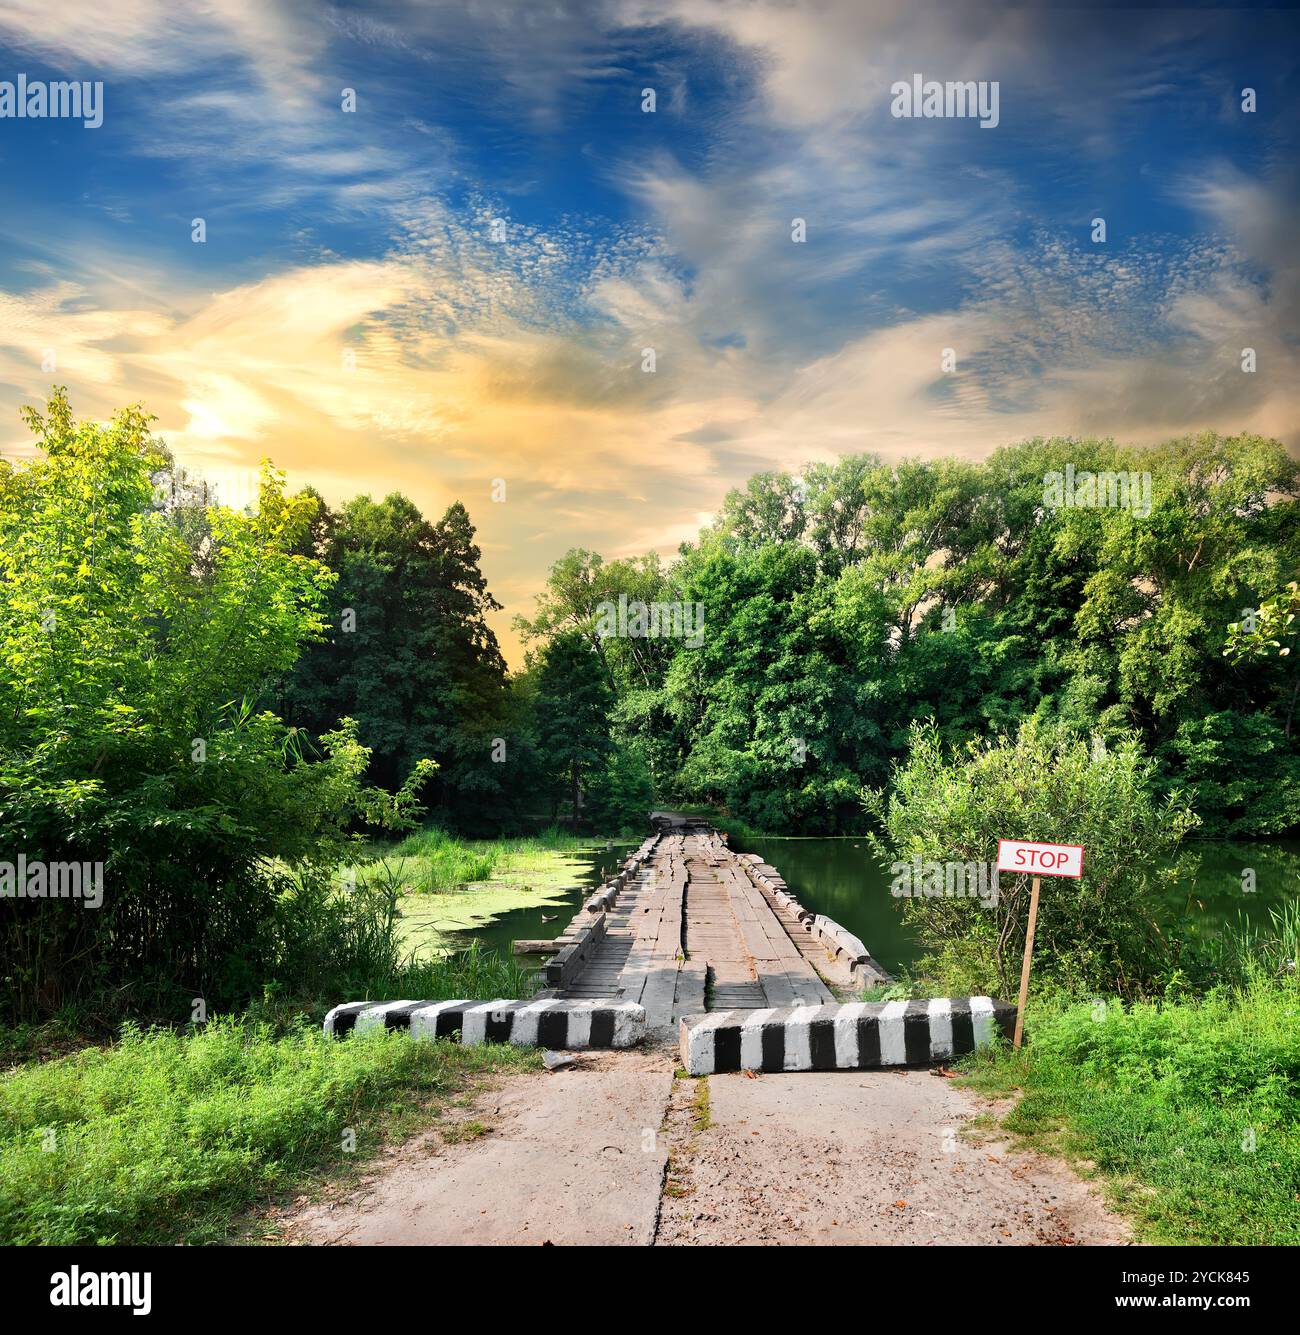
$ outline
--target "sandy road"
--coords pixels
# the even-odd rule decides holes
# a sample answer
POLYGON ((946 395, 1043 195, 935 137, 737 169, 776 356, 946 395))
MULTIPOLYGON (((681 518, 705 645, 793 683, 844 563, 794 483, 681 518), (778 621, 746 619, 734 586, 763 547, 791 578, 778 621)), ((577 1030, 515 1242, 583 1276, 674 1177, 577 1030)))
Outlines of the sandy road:
POLYGON ((710 1125, 701 1128, 696 1080, 674 1079, 676 1052, 666 1047, 633 1052, 585 1054, 565 1070, 513 1076, 478 1096, 467 1116, 489 1127, 478 1139, 449 1144, 436 1132, 416 1138, 378 1161, 358 1189, 305 1208, 284 1221, 286 1236, 308 1243, 371 1245, 542 1244, 563 1245, 886 1244, 1053 1245, 1126 1243, 1128 1230, 1064 1164, 1036 1155, 1010 1152, 1000 1142, 976 1143, 961 1133, 966 1123, 990 1105, 926 1070, 713 1076, 708 1079, 710 1125))

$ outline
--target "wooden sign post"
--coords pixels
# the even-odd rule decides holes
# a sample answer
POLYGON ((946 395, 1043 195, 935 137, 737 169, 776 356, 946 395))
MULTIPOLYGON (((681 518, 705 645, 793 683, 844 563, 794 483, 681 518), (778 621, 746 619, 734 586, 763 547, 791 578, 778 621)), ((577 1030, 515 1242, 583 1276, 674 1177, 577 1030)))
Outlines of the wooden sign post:
POLYGON ((1082 873, 1083 846, 1047 844, 1008 840, 999 840, 998 871, 1033 874, 1031 893, 1013 1043, 1014 1048, 1019 1049, 1022 1044, 1023 1028, 1039 902, 1041 875, 1050 875, 1080 878, 1082 873))

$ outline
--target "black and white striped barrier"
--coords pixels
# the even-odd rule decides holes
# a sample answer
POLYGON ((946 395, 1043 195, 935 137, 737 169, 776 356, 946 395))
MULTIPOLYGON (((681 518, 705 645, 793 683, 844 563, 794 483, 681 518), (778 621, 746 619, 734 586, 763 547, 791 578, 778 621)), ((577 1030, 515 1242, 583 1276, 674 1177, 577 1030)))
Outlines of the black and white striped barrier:
POLYGON ((679 1044, 683 1066, 691 1076, 743 1070, 766 1072, 852 1070, 921 1064, 960 1056, 992 1043, 999 1032, 1010 1038, 1014 1027, 1015 1006, 985 997, 814 1006, 750 1011, 727 1011, 682 1019, 679 1044))
POLYGON ((408 1031, 412 1038, 458 1038, 463 1045, 496 1042, 560 1049, 629 1048, 645 1038, 646 1014, 640 1005, 607 1001, 569 1001, 554 999, 524 1001, 499 999, 486 1002, 469 1000, 437 1001, 352 1002, 333 1007, 324 1020, 324 1033, 337 1038, 378 1028, 408 1031))

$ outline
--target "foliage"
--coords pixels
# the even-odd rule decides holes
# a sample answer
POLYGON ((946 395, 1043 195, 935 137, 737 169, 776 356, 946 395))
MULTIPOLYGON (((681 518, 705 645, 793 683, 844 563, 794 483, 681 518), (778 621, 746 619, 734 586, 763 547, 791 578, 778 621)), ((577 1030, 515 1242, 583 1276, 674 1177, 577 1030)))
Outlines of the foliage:
MULTIPOLYGON (((1083 878, 1042 877, 1034 960, 1035 977, 1075 989, 1138 995, 1177 964, 1176 946, 1161 935, 1157 922, 1160 895, 1179 875, 1172 855, 1197 818, 1173 794, 1161 803, 1149 792, 1153 766, 1132 738, 1111 746, 1094 746, 1029 721, 1014 736, 970 743, 953 753, 946 750, 933 723, 914 725, 909 759, 894 772, 891 794, 868 790, 863 800, 883 826, 883 836, 869 836, 880 855, 890 863, 996 863, 999 838, 1084 845, 1083 878)), ((904 901, 904 918, 915 924, 931 956, 921 964, 980 993, 1014 996, 1024 944, 1030 877, 1003 873, 996 903, 954 895, 914 893, 904 901)))
POLYGON ((581 634, 568 630, 549 641, 536 671, 535 744, 541 772, 550 796, 553 819, 563 794, 569 800, 572 819, 577 822, 582 809, 582 777, 604 765, 613 749, 609 734, 609 715, 614 695, 608 686, 597 656, 581 634))
POLYGON ((1022 1090, 1021 1099, 1002 1125, 1039 1148, 1086 1160, 1105 1180, 1111 1202, 1133 1218, 1140 1240, 1154 1243, 1295 1245, 1300 1242, 1300 1218, 1295 1205, 1300 1186, 1300 1030, 1294 1022, 1300 999, 1292 954, 1290 974, 1260 971, 1242 990, 1217 992, 1202 1000, 1124 1005, 1113 1002, 1062 1002, 1034 1008, 1022 1053, 986 1050, 973 1064, 973 1083, 984 1093, 1001 1097, 1022 1090))
POLYGON ((640 836, 646 829, 648 814, 654 807, 655 797, 653 778, 642 749, 635 744, 618 747, 610 754, 604 767, 591 774, 587 792, 586 819, 591 827, 606 834, 628 831, 640 836))
POLYGON ((395 493, 379 503, 360 495, 335 512, 323 508, 303 548, 339 575, 327 610, 328 634, 308 648, 281 686, 278 703, 287 721, 318 735, 328 732, 340 717, 356 718, 359 740, 371 750, 370 776, 389 788, 404 782, 424 757, 438 766, 421 796, 444 820, 458 825, 485 824, 487 811, 502 819, 511 800, 503 785, 503 767, 491 761, 492 739, 501 734, 507 705, 505 667, 486 615, 500 606, 487 590, 468 514, 461 503, 452 504, 440 520, 431 524, 407 498, 395 493))
POLYGON ((186 524, 155 497, 154 482, 171 464, 139 409, 127 409, 106 425, 75 422, 63 391, 55 391, 45 413, 27 412, 42 452, 26 465, 0 464, 0 861, 102 863, 104 900, 97 910, 76 899, 0 899, 0 955, 5 1009, 12 1019, 51 1012, 72 1001, 107 992, 167 1011, 199 995, 215 1004, 255 967, 254 947, 273 908, 275 889, 264 870, 267 860, 310 861, 336 857, 354 820, 400 828, 417 810, 410 786, 392 797, 362 786, 369 755, 346 718, 321 737, 321 756, 312 764, 296 731, 251 704, 267 680, 291 667, 300 645, 322 631, 321 606, 333 577, 318 561, 294 552, 316 508, 311 498, 287 496, 280 476, 264 467, 256 515, 209 506, 201 523, 186 524))
POLYGON ((0 1077, 0 1242, 38 1245, 199 1243, 222 1240, 241 1211, 259 1198, 300 1181, 306 1171, 356 1162, 344 1149, 344 1130, 355 1129, 360 1157, 366 1156, 417 1095, 435 1116, 486 1071, 535 1064, 535 1054, 499 1045, 464 1047, 444 1042, 412 1042, 407 1035, 382 1030, 336 1042, 305 1022, 283 1035, 264 1022, 217 1019, 187 1033, 127 1027, 119 1044, 25 1067, 0 1077))
POLYGON ((354 875, 336 879, 315 870, 289 877, 281 892, 272 923, 273 938, 266 955, 263 997, 276 1013, 287 1008, 321 1013, 339 1000, 409 996, 418 999, 524 997, 537 990, 531 976, 511 959, 472 945, 468 949, 432 959, 419 958, 405 948, 400 923, 406 886, 385 861, 354 875))
POLYGON ((1034 439, 997 450, 985 461, 885 461, 863 454, 789 473, 761 473, 727 497, 715 522, 667 568, 652 560, 608 562, 586 550, 562 558, 525 633, 544 640, 564 630, 587 636, 615 689, 614 740, 640 745, 663 799, 721 806, 751 824, 775 831, 828 833, 859 828, 856 788, 881 785, 906 751, 912 720, 928 716, 949 745, 1005 732, 1034 717, 1110 742, 1134 732, 1157 762, 1150 779, 1162 794, 1186 788, 1202 809, 1207 835, 1277 834, 1300 822, 1300 747, 1293 723, 1300 685, 1284 649, 1295 628, 1282 588, 1300 564, 1300 467, 1274 439, 1201 433, 1142 450, 1104 440, 1034 439), (619 596, 668 597, 704 605, 704 641, 599 639, 595 608, 619 596), (1051 480, 1111 474, 1134 484, 1126 504, 1058 504, 1051 480), (1242 609, 1262 603, 1265 653, 1231 651, 1242 609))

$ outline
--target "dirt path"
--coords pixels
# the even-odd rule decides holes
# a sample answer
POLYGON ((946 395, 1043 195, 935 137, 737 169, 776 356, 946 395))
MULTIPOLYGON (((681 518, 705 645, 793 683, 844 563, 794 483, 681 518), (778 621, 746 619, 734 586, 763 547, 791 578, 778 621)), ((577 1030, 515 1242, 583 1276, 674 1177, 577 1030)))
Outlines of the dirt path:
POLYGON ((1105 1210, 1096 1194, 1063 1164, 1037 1155, 1009 1152, 999 1139, 967 1138, 962 1128, 990 1105, 926 1070, 709 1076, 708 1129, 694 1130, 702 1116, 693 1081, 678 1081, 669 1117, 672 1171, 656 1239, 658 1245, 679 1244, 1118 1244, 1131 1240, 1123 1223, 1105 1210))
POLYGON ((307 1242, 376 1245, 535 1244, 648 1245, 653 1239, 667 1150, 657 1133, 673 1083, 673 1063, 662 1053, 596 1052, 578 1057, 570 1068, 511 1077, 477 1098, 464 1121, 480 1121, 488 1130, 477 1138, 449 1145, 436 1131, 417 1138, 387 1158, 350 1198, 323 1201, 286 1221, 288 1237, 307 1242))
POLYGON ((565 1070, 516 1076, 478 1098, 468 1116, 487 1125, 487 1133, 461 1143, 447 1143, 435 1132, 411 1142, 384 1159, 356 1193, 311 1206, 285 1222, 288 1236, 311 1243, 388 1245, 511 1244, 663 1245, 776 1244, 1113 1244, 1131 1241, 1126 1228, 1065 1165, 1036 1155, 1008 1152, 1002 1142, 967 1138, 962 1128, 990 1105, 925 1070, 712 1076, 706 1082, 674 1078, 676 1053, 662 1047, 647 1052, 586 1054, 565 1070))

